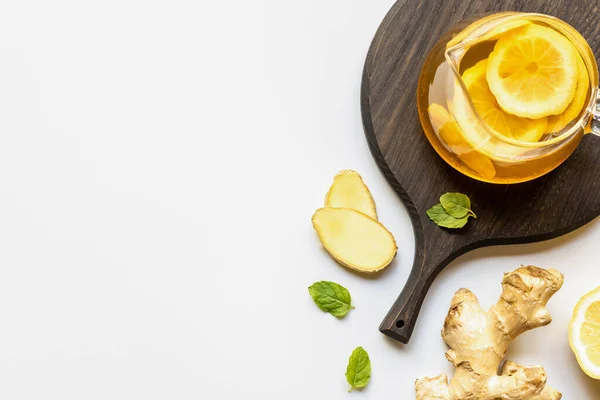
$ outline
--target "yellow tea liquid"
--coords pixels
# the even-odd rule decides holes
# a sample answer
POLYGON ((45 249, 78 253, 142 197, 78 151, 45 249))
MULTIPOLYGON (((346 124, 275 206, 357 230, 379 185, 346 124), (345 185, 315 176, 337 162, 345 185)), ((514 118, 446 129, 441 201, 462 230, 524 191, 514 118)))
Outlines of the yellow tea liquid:
MULTIPOLYGON (((507 184, 527 181, 548 173, 562 163, 574 150, 581 140, 583 134, 588 132, 590 98, 595 92, 598 82, 595 60, 586 42, 572 27, 557 19, 541 15, 510 13, 503 13, 488 16, 465 27, 459 27, 447 33, 432 50, 422 70, 418 85, 417 102, 422 126, 428 139, 438 154, 454 168, 467 175, 482 181, 507 184), (534 141, 515 139, 499 129, 494 129, 475 111, 477 99, 471 97, 462 78, 464 73, 489 57, 499 40, 514 27, 531 23, 551 28, 569 40, 575 47, 583 62, 589 82, 588 89, 582 89, 575 93, 573 104, 582 107, 568 121, 541 128, 548 130, 536 136, 534 141)), ((516 117, 516 121, 524 121, 524 127, 529 121, 516 117)), ((567 114, 552 117, 554 121, 561 118, 567 114)))

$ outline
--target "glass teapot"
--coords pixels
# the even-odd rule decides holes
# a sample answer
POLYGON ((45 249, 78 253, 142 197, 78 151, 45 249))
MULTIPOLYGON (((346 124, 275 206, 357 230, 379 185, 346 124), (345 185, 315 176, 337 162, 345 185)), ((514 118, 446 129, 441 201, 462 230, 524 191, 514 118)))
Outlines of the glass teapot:
POLYGON ((470 177, 486 182, 504 184, 523 182, 534 179, 556 168, 574 151, 584 134, 592 132, 600 134, 600 125, 594 121, 600 114, 596 107, 598 100, 598 70, 594 55, 584 38, 571 26, 557 18, 542 14, 507 12, 491 15, 450 31, 434 46, 423 67, 418 83, 417 100, 420 119, 427 138, 438 154, 451 166, 470 177), (540 64, 529 61, 530 53, 543 60, 540 64), (536 80, 535 75, 545 73, 547 80, 536 80), (560 63, 551 57, 554 51, 558 56, 560 63), (565 57, 559 56, 564 49, 565 57))

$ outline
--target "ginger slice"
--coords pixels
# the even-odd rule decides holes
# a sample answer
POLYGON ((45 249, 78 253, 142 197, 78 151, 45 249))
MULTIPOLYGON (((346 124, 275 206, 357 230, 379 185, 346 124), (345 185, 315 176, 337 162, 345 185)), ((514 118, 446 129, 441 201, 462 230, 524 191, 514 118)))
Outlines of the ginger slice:
POLYGON ((546 270, 533 266, 525 266, 504 275, 502 283, 502 294, 498 302, 487 311, 482 308, 474 294, 469 289, 460 289, 454 296, 442 330, 442 337, 450 348, 446 353, 446 357, 456 368, 454 377, 449 381, 445 374, 432 378, 421 378, 416 381, 416 400, 558 400, 562 397, 560 393, 546 385, 546 373, 541 366, 524 367, 510 361, 505 361, 500 375, 496 374, 500 365, 512 340, 526 331, 547 325, 552 321, 546 305, 551 296, 559 290, 563 283, 563 275, 554 270, 546 270))
POLYGON ((348 208, 361 212, 374 219, 377 219, 376 207, 371 194, 361 177, 356 171, 350 170, 342 170, 334 177, 334 181, 326 196, 325 203, 325 207, 348 208))
POLYGON ((312 222, 321 242, 330 255, 343 266, 363 273, 374 273, 381 270, 391 263, 397 252, 397 246, 393 236, 381 223, 358 211, 347 208, 324 207, 317 210, 312 218, 312 222))

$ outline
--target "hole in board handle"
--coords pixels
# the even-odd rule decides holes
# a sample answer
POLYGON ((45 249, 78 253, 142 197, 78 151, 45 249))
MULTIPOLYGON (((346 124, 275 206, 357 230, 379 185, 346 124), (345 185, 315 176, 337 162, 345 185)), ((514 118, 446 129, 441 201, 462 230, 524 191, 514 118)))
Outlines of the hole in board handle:
POLYGON ((405 322, 402 320, 398 320, 396 323, 396 327, 399 328, 403 328, 405 326, 405 322))

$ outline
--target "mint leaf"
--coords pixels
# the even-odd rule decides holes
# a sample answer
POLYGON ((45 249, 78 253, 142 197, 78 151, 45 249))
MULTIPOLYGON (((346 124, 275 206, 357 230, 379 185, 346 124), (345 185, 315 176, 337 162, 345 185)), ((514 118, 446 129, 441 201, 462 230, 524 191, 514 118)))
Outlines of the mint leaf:
POLYGON ((477 217, 471 209, 471 203, 469 197, 461 193, 446 193, 440 197, 440 202, 446 213, 455 218, 460 219, 468 215, 472 216, 475 218, 477 217))
POLYGON ((465 215, 464 217, 460 218, 456 218, 447 213, 443 206, 441 204, 437 204, 431 208, 426 212, 430 219, 439 226, 447 228, 456 229, 461 228, 465 226, 468 220, 469 215, 465 215))
POLYGON ((344 317, 350 310, 355 308, 351 304, 351 296, 348 290, 344 287, 336 283, 327 281, 321 281, 315 283, 308 288, 309 292, 317 306, 323 311, 337 317, 344 317))
POLYGON ((366 386, 370 380, 371 370, 371 365, 368 353, 361 347, 357 347, 352 353, 349 360, 346 372, 346 376, 347 382, 351 385, 349 392, 356 388, 361 388, 366 386))

